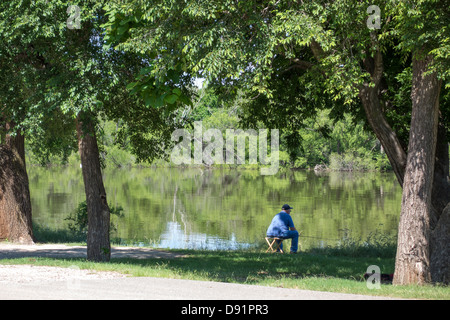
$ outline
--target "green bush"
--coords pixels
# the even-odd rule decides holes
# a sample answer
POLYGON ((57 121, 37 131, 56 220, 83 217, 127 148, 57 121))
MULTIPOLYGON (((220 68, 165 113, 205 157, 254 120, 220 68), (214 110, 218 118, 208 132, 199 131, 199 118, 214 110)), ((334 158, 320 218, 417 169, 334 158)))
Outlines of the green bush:
MULTIPOLYGON (((88 225, 88 216, 87 205, 86 201, 82 201, 78 206, 65 220, 69 221, 68 226, 69 230, 75 234, 82 235, 87 235, 88 225)), ((124 218, 123 208, 120 206, 114 207, 116 206, 109 205, 110 211, 111 216, 115 216, 119 218, 124 218)), ((114 232, 118 230, 111 220, 110 232, 114 232)))

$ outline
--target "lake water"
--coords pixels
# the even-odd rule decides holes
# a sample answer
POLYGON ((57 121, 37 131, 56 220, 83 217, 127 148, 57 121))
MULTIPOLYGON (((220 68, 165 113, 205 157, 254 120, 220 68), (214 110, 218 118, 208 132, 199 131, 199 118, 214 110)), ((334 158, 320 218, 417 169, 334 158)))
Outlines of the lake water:
MULTIPOLYGON (((396 233, 399 219, 401 200, 401 190, 393 173, 326 173, 317 175, 308 171, 285 171, 273 176, 261 176, 259 170, 153 168, 137 169, 106 169, 103 175, 109 204, 124 207, 124 218, 112 219, 118 230, 111 236, 127 244, 152 246, 162 248, 223 249, 235 249, 249 247, 264 241, 265 232, 273 216, 280 211, 282 204, 287 203, 294 207, 291 214, 296 227, 302 234, 300 240, 303 249, 314 246, 334 245, 349 234, 354 238, 366 239, 370 234, 376 231, 391 235, 396 233)), ((65 219, 85 198, 81 169, 72 167, 50 168, 29 167, 29 174, 34 223, 53 230, 66 229, 68 223, 65 219)))

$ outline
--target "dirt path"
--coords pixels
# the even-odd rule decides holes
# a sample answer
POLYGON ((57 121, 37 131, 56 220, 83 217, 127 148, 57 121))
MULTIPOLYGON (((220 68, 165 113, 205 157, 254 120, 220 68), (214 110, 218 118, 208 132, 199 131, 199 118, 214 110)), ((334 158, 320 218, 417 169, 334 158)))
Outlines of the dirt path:
MULTIPOLYGON (((8 259, 28 257, 68 258, 86 258, 87 255, 85 246, 69 246, 61 244, 25 245, 12 244, 4 243, 0 243, 0 259, 8 259)), ((149 248, 129 247, 112 247, 111 254, 111 258, 132 258, 136 259, 159 258, 167 259, 172 258, 179 258, 185 256, 185 255, 175 253, 161 250, 157 250, 149 248)))

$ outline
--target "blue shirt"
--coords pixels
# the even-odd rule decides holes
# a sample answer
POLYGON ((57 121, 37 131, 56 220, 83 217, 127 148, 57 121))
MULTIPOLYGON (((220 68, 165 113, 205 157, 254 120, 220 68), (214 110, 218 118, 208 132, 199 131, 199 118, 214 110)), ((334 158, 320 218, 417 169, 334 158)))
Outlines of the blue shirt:
POLYGON ((282 237, 286 235, 289 230, 289 228, 294 228, 294 224, 291 215, 283 211, 282 211, 276 215, 275 216, 272 220, 272 221, 267 231, 267 236, 269 236, 282 237))

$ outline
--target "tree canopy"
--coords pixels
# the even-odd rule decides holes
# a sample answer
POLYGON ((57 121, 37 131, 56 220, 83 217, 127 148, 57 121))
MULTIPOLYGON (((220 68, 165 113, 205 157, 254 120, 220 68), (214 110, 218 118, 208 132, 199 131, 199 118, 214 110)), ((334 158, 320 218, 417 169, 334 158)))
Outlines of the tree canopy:
MULTIPOLYGON (((120 50, 144 54, 151 59, 153 76, 163 76, 170 70, 205 78, 210 86, 214 86, 228 96, 242 90, 246 91, 248 116, 247 121, 263 120, 270 126, 298 128, 304 119, 313 116, 321 109, 328 108, 332 110, 331 115, 338 119, 346 112, 357 118, 365 118, 364 110, 361 106, 359 94, 365 84, 372 86, 377 52, 382 53, 381 97, 385 116, 399 137, 403 148, 407 147, 411 104, 411 54, 421 48, 421 43, 425 43, 435 58, 435 68, 444 82, 441 107, 443 120, 448 119, 449 110, 448 95, 449 82, 448 77, 448 10, 440 1, 417 1, 414 10, 409 10, 407 1, 398 6, 395 2, 383 1, 374 2, 366 1, 241 1, 155 1, 150 4, 140 1, 129 1, 109 2, 106 10, 110 18, 105 26, 107 30, 106 40, 120 50), (367 28, 367 8, 374 4, 381 8, 382 18, 381 29, 375 30, 367 28)), ((140 91, 149 90, 144 85, 140 91)))

